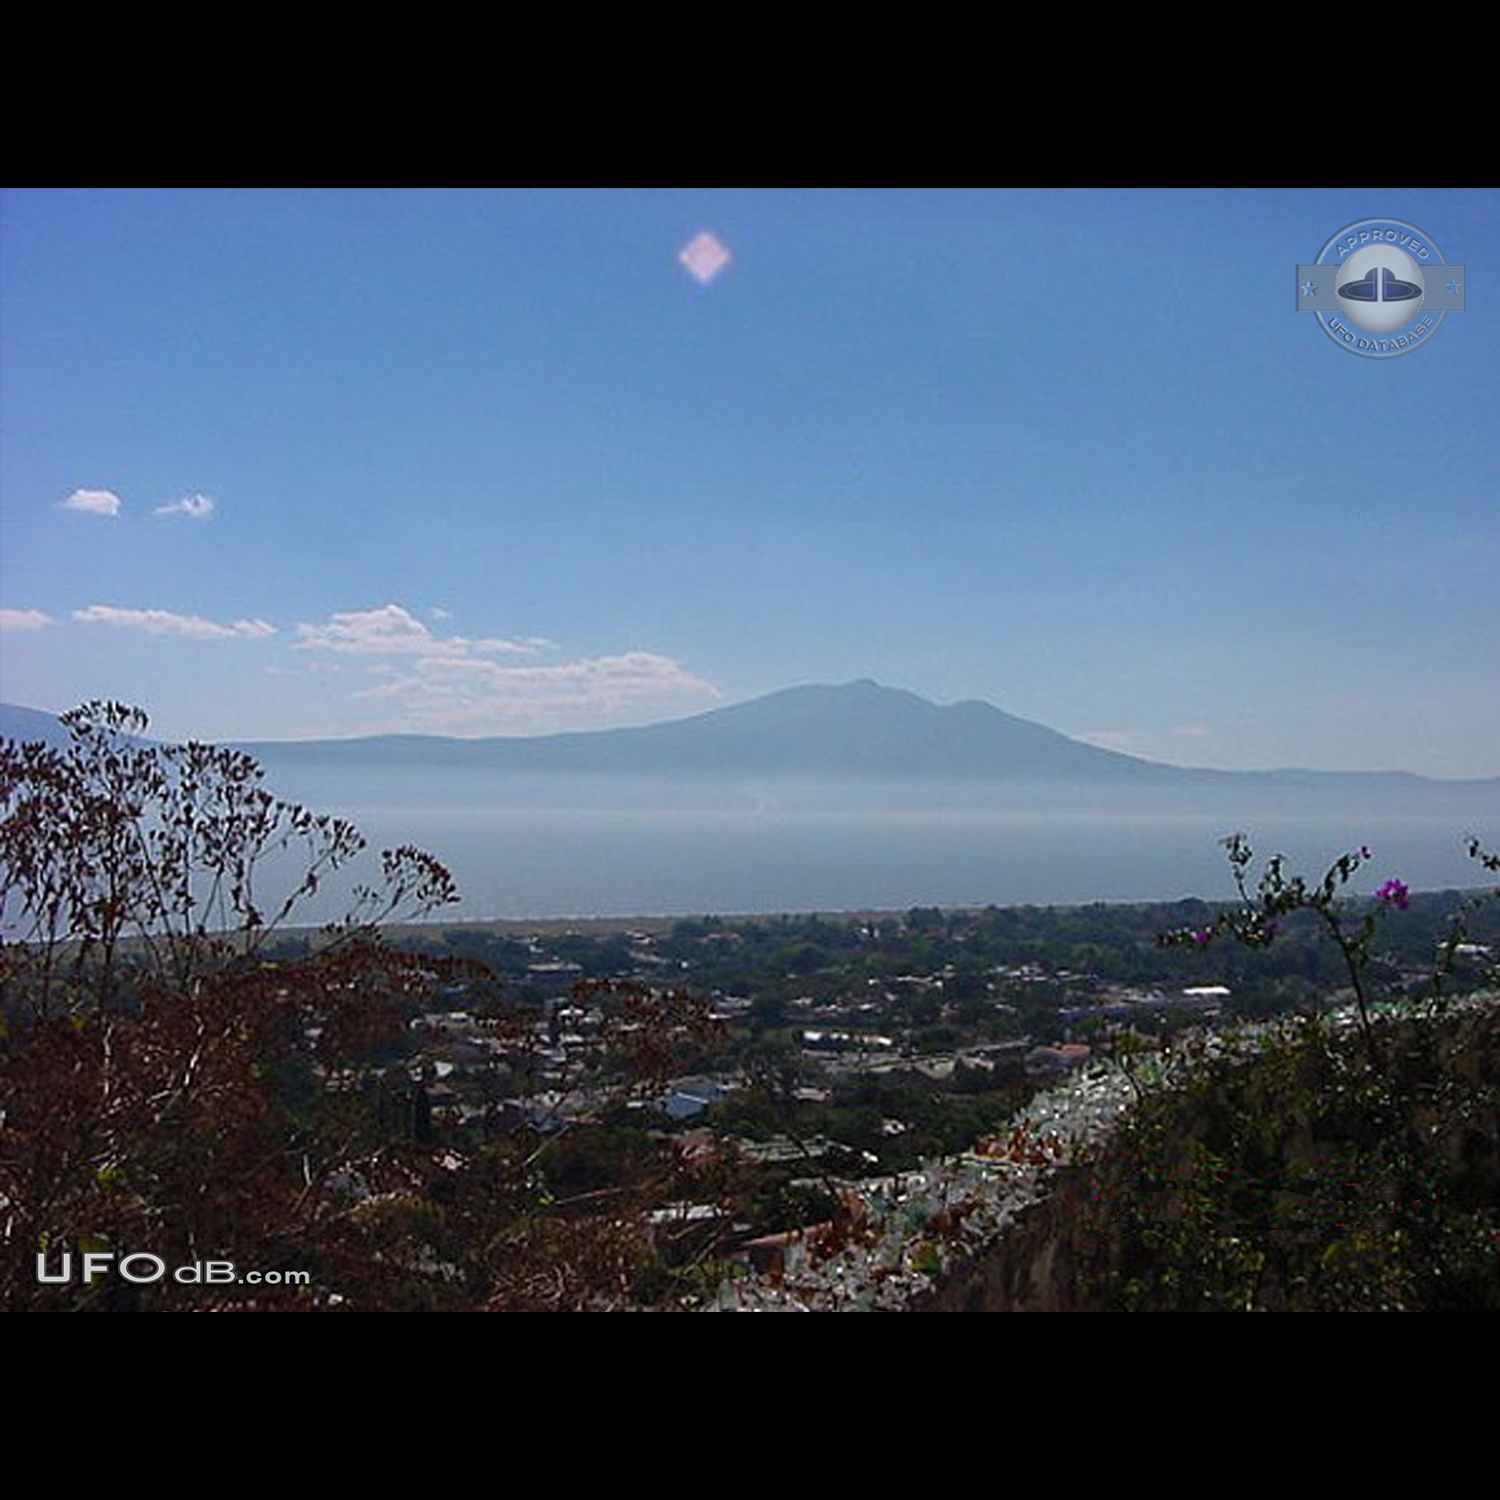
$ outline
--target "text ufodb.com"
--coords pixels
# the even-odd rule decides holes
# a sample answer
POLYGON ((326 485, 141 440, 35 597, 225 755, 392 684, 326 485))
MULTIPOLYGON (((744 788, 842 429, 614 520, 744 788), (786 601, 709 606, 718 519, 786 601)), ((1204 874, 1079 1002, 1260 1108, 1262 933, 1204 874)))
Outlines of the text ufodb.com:
MULTIPOLYGON (((193 1261, 169 1271, 163 1258, 148 1252, 132 1252, 118 1257, 115 1252, 86 1252, 79 1257, 80 1279, 85 1286, 91 1284, 96 1276, 108 1273, 112 1266, 123 1280, 136 1284, 151 1284, 167 1278, 182 1284, 226 1284, 230 1283, 310 1285, 310 1273, 303 1271, 250 1271, 241 1275, 231 1261, 193 1261)), ((49 1265, 49 1257, 44 1251, 37 1254, 37 1280, 42 1283, 66 1284, 73 1280, 73 1254, 64 1251, 53 1265, 49 1265)))

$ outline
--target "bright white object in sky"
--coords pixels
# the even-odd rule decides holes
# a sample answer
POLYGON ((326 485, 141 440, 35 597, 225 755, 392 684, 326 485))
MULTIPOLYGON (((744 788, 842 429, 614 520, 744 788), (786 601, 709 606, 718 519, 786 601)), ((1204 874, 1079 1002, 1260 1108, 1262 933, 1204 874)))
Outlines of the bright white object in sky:
POLYGON ((704 285, 714 279, 731 258, 729 251, 711 232, 703 231, 694 237, 680 252, 678 259, 695 279, 704 285))

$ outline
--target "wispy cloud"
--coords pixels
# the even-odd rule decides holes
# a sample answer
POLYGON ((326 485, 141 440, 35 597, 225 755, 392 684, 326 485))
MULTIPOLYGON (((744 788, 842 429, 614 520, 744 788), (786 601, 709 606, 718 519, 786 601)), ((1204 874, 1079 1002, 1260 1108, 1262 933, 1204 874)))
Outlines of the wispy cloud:
POLYGON ((463 657, 472 655, 523 654, 533 652, 551 643, 537 636, 521 639, 445 637, 437 635, 403 607, 393 603, 377 609, 333 614, 326 625, 297 625, 298 648, 376 655, 419 655, 425 657, 463 657))
POLYGON ((118 516, 122 503, 120 497, 112 491, 101 489, 81 489, 76 490, 60 503, 60 508, 91 514, 113 517, 118 516))
POLYGON ((616 656, 585 658, 553 665, 518 666, 473 658, 424 658, 403 669, 384 664, 377 668, 385 680, 357 695, 398 707, 400 720, 388 726, 453 733, 525 734, 600 727, 704 709, 723 699, 720 691, 667 656, 633 650, 616 656))
POLYGON ((30 609, 0 608, 0 630, 17 631, 39 630, 52 623, 51 618, 42 611, 30 609))
POLYGON ((238 620, 226 625, 196 616, 184 615, 161 609, 137 609, 95 604, 73 612, 73 618, 82 623, 141 630, 149 634, 181 636, 197 639, 263 639, 276 634, 276 627, 261 620, 238 620))
POLYGON ((213 513, 216 503, 211 497, 200 494, 191 494, 169 504, 155 507, 152 513, 158 516, 182 515, 195 520, 207 518, 213 513))

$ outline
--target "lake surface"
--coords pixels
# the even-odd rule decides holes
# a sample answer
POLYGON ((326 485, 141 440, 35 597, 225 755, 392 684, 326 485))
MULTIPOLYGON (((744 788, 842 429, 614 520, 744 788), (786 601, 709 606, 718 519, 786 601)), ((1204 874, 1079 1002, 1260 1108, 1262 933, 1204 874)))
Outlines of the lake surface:
POLYGON ((1417 810, 1384 792, 1332 799, 1317 790, 1133 794, 1125 807, 1117 790, 1075 788, 988 789, 978 806, 974 787, 890 788, 883 806, 875 790, 822 785, 592 784, 566 777, 498 782, 494 776, 447 779, 434 797, 414 800, 409 782, 352 783, 349 777, 306 771, 269 779, 277 790, 355 821, 375 847, 414 843, 441 859, 457 878, 465 901, 444 913, 453 919, 705 914, 1170 900, 1187 896, 1231 900, 1235 893, 1220 838, 1242 828, 1259 854, 1285 853, 1293 870, 1318 879, 1337 855, 1369 843, 1376 856, 1357 876, 1354 890, 1366 892, 1393 875, 1420 889, 1480 886, 1484 872, 1463 851, 1469 831, 1500 849, 1500 791, 1420 798, 1417 810))

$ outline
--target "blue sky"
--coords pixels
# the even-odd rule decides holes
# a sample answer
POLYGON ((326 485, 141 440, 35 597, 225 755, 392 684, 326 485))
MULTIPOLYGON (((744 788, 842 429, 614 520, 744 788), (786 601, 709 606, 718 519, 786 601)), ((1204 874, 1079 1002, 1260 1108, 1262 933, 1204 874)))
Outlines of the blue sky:
POLYGON ((673 718, 795 684, 872 677, 943 702, 975 697, 1097 743, 1188 765, 1410 769, 1438 776, 1500 775, 1500 356, 1492 311, 1500 252, 1500 193, 1377 189, 1250 193, 742 190, 463 192, 5 191, 0 216, 0 696, 53 711, 101 695, 141 704, 167 737, 263 738, 384 732, 539 733, 673 718), (1450 316, 1427 347, 1385 362, 1349 356, 1294 307, 1294 273, 1342 226, 1376 214, 1414 223, 1473 278, 1465 312, 1450 316), (733 257, 704 285, 677 258, 705 230, 733 257))

